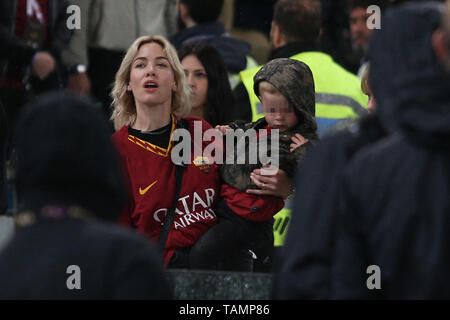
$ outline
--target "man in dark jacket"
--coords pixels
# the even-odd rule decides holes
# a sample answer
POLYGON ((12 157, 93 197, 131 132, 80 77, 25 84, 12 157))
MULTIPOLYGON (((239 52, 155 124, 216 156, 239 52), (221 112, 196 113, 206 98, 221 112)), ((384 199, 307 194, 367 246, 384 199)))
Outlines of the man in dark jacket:
POLYGON ((26 5, 28 1, 16 0, 5 0, 0 2, 0 40, 2 44, 0 47, 0 69, 2 73, 6 63, 10 64, 15 71, 20 71, 20 68, 30 65, 38 72, 38 64, 49 64, 45 71, 49 70, 49 74, 52 70, 50 61, 53 57, 53 64, 69 41, 71 36, 71 31, 67 28, 66 24, 68 16, 66 12, 68 6, 68 2, 64 0, 35 1, 39 4, 47 3, 45 7, 40 8, 42 18, 38 13, 36 18, 33 12, 28 16, 26 5), (32 24, 31 26, 27 25, 27 20, 36 20, 44 24, 45 30, 45 36, 41 39, 35 39, 42 45, 39 47, 34 47, 25 39, 27 28, 39 28, 38 25, 32 24), (41 55, 45 52, 49 53, 52 58, 41 55))
POLYGON ((438 28, 443 7, 436 3, 410 4, 393 9, 383 19, 383 28, 374 33, 370 50, 371 71, 370 80, 380 105, 388 106, 380 116, 387 126, 397 130, 387 138, 361 151, 344 171, 338 233, 332 273, 332 297, 339 299, 372 298, 397 299, 448 299, 450 295, 450 253, 448 249, 450 224, 448 219, 450 200, 450 75, 438 61, 431 45, 433 32, 438 28))
MULTIPOLYGON (((384 98, 398 94, 387 86, 385 92, 378 90, 373 92, 378 101, 380 98, 383 103, 378 103, 378 113, 363 118, 359 121, 352 124, 347 124, 323 139, 305 160, 298 173, 296 180, 296 194, 293 217, 285 245, 276 266, 277 271, 274 281, 273 296, 279 299, 327 299, 331 297, 331 275, 332 261, 336 240, 336 232, 338 220, 337 208, 339 204, 340 183, 344 169, 355 155, 363 148, 383 139, 387 133, 393 130, 392 117, 390 113, 391 105, 384 102, 384 98)), ((432 33, 432 28, 422 20, 417 20, 419 30, 424 29, 432 33)), ((382 74, 372 81, 384 82, 386 77, 382 74)), ((416 29, 407 29, 408 34, 415 34, 416 29)))
POLYGON ((39 96, 39 100, 26 107, 18 122, 17 139, 17 190, 19 201, 19 212, 15 219, 17 228, 14 236, 0 254, 0 299, 170 299, 172 294, 162 269, 162 260, 148 240, 112 224, 117 218, 125 203, 125 191, 116 151, 111 141, 107 123, 91 104, 80 98, 60 93, 39 96))
POLYGON ((1 0, 0 6, 0 99, 4 103, 11 135, 17 115, 29 96, 55 89, 61 85, 58 70, 60 66, 60 54, 69 41, 73 32, 66 25, 69 16, 67 12, 68 2, 64 0, 1 0))

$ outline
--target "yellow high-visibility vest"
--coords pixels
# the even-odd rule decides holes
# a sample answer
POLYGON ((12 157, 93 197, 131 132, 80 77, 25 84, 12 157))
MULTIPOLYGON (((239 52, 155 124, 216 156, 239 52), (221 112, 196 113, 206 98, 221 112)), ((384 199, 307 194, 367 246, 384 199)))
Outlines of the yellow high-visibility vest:
MULTIPOLYGON (((240 73, 241 72, 237 73, 228 73, 228 77, 230 85, 232 90, 234 90, 237 85, 241 82, 240 73)), ((258 64, 255 59, 250 56, 247 56, 246 59, 247 63, 245 68, 242 72, 246 70, 250 70, 255 68, 258 67, 258 64)))
POLYGON ((281 211, 277 213, 274 217, 273 233, 274 239, 274 245, 275 247, 282 246, 284 243, 287 233, 291 216, 292 209, 285 206, 281 211))
MULTIPOLYGON (((316 98, 316 104, 315 117, 318 125, 319 133, 334 125, 341 120, 351 118, 356 118, 367 113, 367 106, 368 98, 361 90, 361 83, 358 77, 346 70, 336 63, 333 60, 329 55, 321 52, 304 52, 293 56, 290 58, 306 63, 310 68, 313 74, 315 84, 316 98)), ((253 86, 253 78, 262 66, 256 68, 242 71, 240 74, 241 79, 248 93, 252 112, 252 121, 255 121, 264 116, 261 103, 258 98, 254 93, 253 86)))

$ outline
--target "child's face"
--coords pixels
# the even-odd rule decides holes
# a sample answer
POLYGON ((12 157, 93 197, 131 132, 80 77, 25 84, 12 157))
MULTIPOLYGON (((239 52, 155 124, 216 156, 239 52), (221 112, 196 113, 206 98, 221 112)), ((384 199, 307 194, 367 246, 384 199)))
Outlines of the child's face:
POLYGON ((260 92, 260 98, 265 116, 265 118, 269 126, 274 129, 278 129, 282 132, 292 128, 297 125, 298 119, 295 113, 293 108, 288 101, 282 94, 278 92, 274 93, 270 92, 264 90, 260 92))

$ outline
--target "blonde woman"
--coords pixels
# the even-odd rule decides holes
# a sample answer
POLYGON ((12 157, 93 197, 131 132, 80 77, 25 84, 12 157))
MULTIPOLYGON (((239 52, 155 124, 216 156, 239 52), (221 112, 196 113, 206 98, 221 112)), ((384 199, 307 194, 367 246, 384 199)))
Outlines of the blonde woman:
POLYGON ((130 199, 127 211, 121 219, 122 223, 136 228, 155 242, 159 239, 166 214, 172 205, 176 205, 174 217, 164 248, 164 260, 166 267, 187 267, 187 255, 182 252, 191 246, 213 225, 218 221, 213 208, 219 193, 218 166, 207 159, 195 159, 191 154, 191 162, 185 167, 178 199, 175 199, 175 166, 171 159, 172 144, 171 139, 174 130, 181 127, 189 130, 192 137, 195 120, 201 123, 203 131, 212 127, 206 122, 193 116, 182 117, 190 112, 189 89, 186 82, 185 75, 174 48, 161 36, 145 36, 137 39, 128 50, 116 75, 116 81, 112 92, 114 109, 112 116, 116 132, 113 136, 123 163, 130 193, 130 199))

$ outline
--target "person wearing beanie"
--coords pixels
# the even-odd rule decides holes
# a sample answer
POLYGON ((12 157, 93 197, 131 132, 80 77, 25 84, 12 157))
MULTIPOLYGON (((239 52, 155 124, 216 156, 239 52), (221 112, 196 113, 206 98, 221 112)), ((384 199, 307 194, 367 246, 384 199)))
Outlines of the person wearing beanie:
POLYGON ((172 299, 172 292, 164 277, 162 261, 151 244, 144 238, 113 224, 125 203, 125 192, 118 158, 110 136, 107 123, 95 109, 94 105, 84 99, 61 92, 45 94, 27 106, 19 119, 16 135, 17 166, 16 170, 19 210, 15 218, 17 231, 0 254, 0 299, 172 299))
MULTIPOLYGON (((265 117, 253 123, 234 122, 229 125, 216 127, 225 135, 225 139, 243 139, 245 149, 241 149, 240 141, 234 145, 232 161, 228 161, 230 154, 226 154, 227 160, 221 167, 221 177, 223 181, 221 189, 221 199, 217 207, 219 223, 212 227, 192 248, 190 254, 191 268, 212 269, 219 267, 221 258, 227 259, 237 250, 244 248, 269 256, 273 245, 273 216, 283 208, 284 202, 282 198, 265 195, 256 195, 245 192, 249 189, 264 189, 264 184, 258 186, 252 178, 252 171, 263 166, 260 160, 254 165, 251 160, 251 146, 257 145, 259 152, 269 152, 272 156, 277 153, 279 157, 279 168, 285 171, 289 177, 293 177, 297 164, 306 154, 313 141, 318 139, 317 126, 314 119, 315 111, 315 94, 313 77, 310 69, 305 63, 287 58, 280 58, 268 62, 254 77, 254 92, 260 97, 265 117), (247 134, 251 129, 256 131, 256 139, 246 139, 246 135, 240 136, 235 132, 230 135, 225 132, 230 129, 242 129, 247 134), (279 135, 278 145, 270 138, 275 129, 279 135), (247 155, 244 164, 237 159, 243 154, 247 155), (267 129, 267 136, 263 134, 259 129, 267 129)), ((235 265, 237 269, 251 271, 252 265, 237 261, 235 265)))

